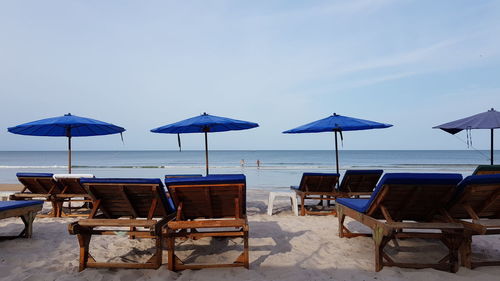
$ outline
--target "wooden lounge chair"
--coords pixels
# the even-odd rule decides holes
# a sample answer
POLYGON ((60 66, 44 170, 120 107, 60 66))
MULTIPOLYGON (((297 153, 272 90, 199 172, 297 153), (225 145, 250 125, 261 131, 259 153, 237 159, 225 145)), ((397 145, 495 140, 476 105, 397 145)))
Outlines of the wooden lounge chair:
POLYGON ((443 210, 452 197, 456 190, 456 185, 463 177, 459 174, 435 174, 389 173, 383 176, 369 199, 341 198, 337 199, 337 208, 339 223, 339 237, 371 236, 375 244, 375 270, 379 271, 385 266, 394 266, 414 268, 423 268, 427 267, 454 272, 458 271, 458 251, 463 235, 463 227, 460 223, 452 222, 437 222, 433 220, 437 213, 443 210), (441 240, 449 250, 448 254, 436 263, 407 263, 397 262, 383 250, 389 241, 397 238, 425 238, 441 240), (352 233, 343 225, 346 216, 358 221, 372 229, 372 234, 352 233))
POLYGON ((54 198, 58 205, 58 209, 59 213, 57 215, 58 217, 65 216, 77 216, 88 215, 88 212, 82 213, 73 214, 71 210, 75 208, 70 204, 73 202, 82 202, 85 204, 81 207, 75 207, 80 208, 85 207, 90 211, 89 207, 92 200, 80 182, 80 178, 92 178, 95 176, 91 174, 54 174, 53 177, 60 185, 62 189, 61 193, 54 194, 54 198), (68 214, 63 211, 63 203, 68 203, 68 214))
POLYGON ((249 229, 246 214, 246 180, 244 175, 210 175, 205 177, 187 178, 178 178, 166 179, 165 183, 177 207, 176 217, 167 223, 165 234, 168 245, 168 269, 174 271, 186 269, 196 269, 212 267, 229 267, 242 266, 249 269, 248 233, 249 229), (226 264, 184 264, 175 254, 175 238, 202 238, 204 237, 242 237, 244 242, 243 252, 234 263, 226 264))
POLYGON ((93 200, 93 208, 88 218, 69 224, 68 229, 70 234, 77 235, 80 247, 80 253, 79 270, 81 271, 88 267, 99 268, 146 268, 155 269, 159 268, 162 262, 162 236, 161 229, 173 215, 174 210, 170 209, 161 179, 119 179, 97 178, 82 178, 80 182, 93 200), (92 235, 120 235, 127 234, 132 238, 149 238, 155 240, 155 254, 145 263, 113 263, 96 261, 89 252, 89 246, 92 235), (118 232, 117 227, 123 228, 118 232), (141 230, 136 228, 146 229, 141 230))
POLYGON ((25 200, 21 201, 0 201, 0 219, 3 219, 13 217, 20 217, 22 220, 25 226, 19 235, 13 236, 4 236, 0 237, 0 240, 18 238, 31 238, 32 234, 32 225, 36 215, 42 209, 43 205, 43 201, 35 200, 25 200))
POLYGON ((56 217, 59 213, 58 205, 54 197, 54 194, 59 194, 62 190, 61 186, 53 178, 53 173, 17 173, 16 175, 18 179, 23 185, 24 187, 20 193, 15 193, 10 196, 10 200, 26 200, 41 199, 48 202, 51 202, 52 206, 52 211, 47 215, 56 217))
POLYGON ((291 188, 300 198, 300 203, 301 207, 300 211, 300 215, 303 216, 307 214, 326 215, 335 215, 337 211, 324 212, 310 211, 306 209, 305 202, 306 199, 323 200, 329 201, 337 197, 339 194, 335 187, 337 183, 339 178, 339 174, 335 173, 303 173, 303 175, 299 186, 291 186, 291 188))
POLYGON ((472 236, 477 235, 496 235, 500 234, 500 174, 493 174, 489 175, 479 175, 466 177, 459 185, 457 195, 448 208, 448 214, 455 220, 463 224, 465 228, 465 238, 460 248, 461 264, 469 268, 492 265, 500 265, 500 259, 492 261, 476 260, 472 260, 472 236))
POLYGON ((479 165, 475 170, 473 173, 473 175, 477 175, 494 174, 500 174, 500 165, 479 165))
POLYGON ((338 190, 340 192, 345 194, 340 197, 350 197, 364 195, 371 195, 378 181, 383 174, 383 170, 347 170, 344 175, 338 190))

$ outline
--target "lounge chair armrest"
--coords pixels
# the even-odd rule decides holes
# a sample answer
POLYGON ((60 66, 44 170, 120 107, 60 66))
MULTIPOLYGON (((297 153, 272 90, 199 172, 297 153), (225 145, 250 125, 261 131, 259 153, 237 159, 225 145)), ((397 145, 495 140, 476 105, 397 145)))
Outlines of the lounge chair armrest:
POLYGON ((167 227, 173 229, 177 229, 200 228, 211 228, 234 227, 241 227, 245 228, 248 224, 247 219, 233 219, 229 220, 210 220, 188 221, 179 221, 173 220, 167 223, 167 227))

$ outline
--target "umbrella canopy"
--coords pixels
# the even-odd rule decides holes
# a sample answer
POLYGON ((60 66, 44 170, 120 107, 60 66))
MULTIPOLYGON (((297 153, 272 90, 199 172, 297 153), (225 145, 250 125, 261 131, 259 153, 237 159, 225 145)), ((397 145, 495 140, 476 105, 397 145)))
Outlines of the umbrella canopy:
POLYGON ((463 130, 480 129, 490 129, 491 133, 491 165, 493 165, 494 160, 493 156, 494 148, 494 129, 500 128, 500 113, 492 108, 485 112, 481 113, 457 120, 443 124, 433 127, 435 129, 441 129, 451 134, 455 134, 463 130))
POLYGON ((209 171, 208 166, 208 140, 207 133, 250 129, 260 126, 256 123, 239 120, 216 116, 204 113, 201 115, 190 118, 174 123, 160 127, 151 130, 151 132, 158 133, 178 134, 185 133, 205 133, 205 144, 206 166, 206 174, 208 175, 209 171))
POLYGON ((68 168, 70 174, 71 172, 71 137, 80 137, 115 134, 125 132, 124 128, 108 123, 93 119, 72 115, 69 113, 63 116, 44 119, 26 123, 16 126, 8 128, 8 131, 15 134, 37 136, 66 137, 68 138, 68 168))
POLYGON ((335 132, 336 167, 337 173, 339 172, 338 149, 337 137, 337 133, 342 134, 342 131, 366 130, 370 129, 387 128, 393 125, 366 120, 350 117, 339 115, 335 113, 328 117, 300 126, 296 128, 282 132, 291 134, 298 133, 308 133, 331 132, 335 132))

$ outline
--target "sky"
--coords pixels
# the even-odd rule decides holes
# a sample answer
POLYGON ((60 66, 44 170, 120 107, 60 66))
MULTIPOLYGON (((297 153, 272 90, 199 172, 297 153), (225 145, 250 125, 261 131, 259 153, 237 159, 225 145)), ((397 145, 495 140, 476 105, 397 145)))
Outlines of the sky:
MULTIPOLYGON (((8 127, 31 121, 70 113, 109 122, 126 128, 123 144, 118 135, 73 139, 73 150, 108 150, 177 149, 176 135, 149 133, 150 129, 205 113, 260 123, 258 129, 210 134, 210 149, 333 149, 332 133, 289 135, 280 132, 336 113, 395 125, 389 129, 345 132, 342 149, 466 149, 464 132, 455 137, 431 127, 495 108, 500 110, 500 1, 353 0, 349 1, 94 1, 34 1, 0 0, 0 150, 65 150, 66 138, 22 136, 7 133, 8 127)), ((473 146, 478 149, 489 149, 489 131, 477 130, 472 132, 473 146)), ((189 134, 182 137, 184 149, 203 149, 203 135, 189 134)))

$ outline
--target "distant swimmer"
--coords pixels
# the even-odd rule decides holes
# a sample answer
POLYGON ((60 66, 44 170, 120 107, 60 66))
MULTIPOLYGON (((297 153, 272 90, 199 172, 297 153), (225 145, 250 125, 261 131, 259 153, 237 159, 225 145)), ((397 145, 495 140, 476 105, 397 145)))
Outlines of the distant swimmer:
POLYGON ((261 164, 260 160, 257 160, 256 163, 257 164, 257 168, 260 168, 260 164, 261 164))
POLYGON ((240 162, 241 167, 244 167, 245 163, 244 159, 241 159, 240 162))

